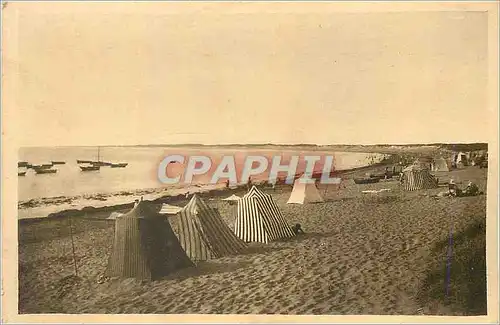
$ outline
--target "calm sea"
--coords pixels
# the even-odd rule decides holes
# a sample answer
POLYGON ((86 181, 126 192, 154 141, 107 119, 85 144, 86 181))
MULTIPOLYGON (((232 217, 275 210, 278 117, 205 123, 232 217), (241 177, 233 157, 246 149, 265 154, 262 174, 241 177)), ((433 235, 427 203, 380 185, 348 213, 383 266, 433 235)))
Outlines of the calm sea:
MULTIPOLYGON (((284 157, 292 155, 334 155, 334 167, 338 170, 349 169, 366 165, 373 159, 380 159, 383 155, 377 155, 361 153, 339 152, 333 153, 316 151, 310 152, 285 150, 251 149, 200 149, 157 147, 100 147, 100 157, 102 161, 113 162, 127 162, 128 166, 124 168, 101 167, 100 171, 94 172, 82 172, 77 164, 76 159, 91 160, 97 160, 97 147, 56 147, 52 148, 22 148, 19 153, 19 161, 27 161, 33 164, 40 164, 52 161, 65 161, 66 165, 56 165, 57 173, 53 174, 36 174, 29 168, 25 177, 18 177, 18 192, 19 200, 23 201, 35 198, 42 198, 62 196, 75 196, 84 194, 107 193, 165 187, 157 178, 158 163, 167 155, 172 154, 195 155, 209 155, 213 162, 213 171, 223 155, 236 155, 237 170, 241 170, 242 162, 247 155, 264 155, 268 156, 279 155, 284 157)), ((195 180, 201 184, 208 182, 206 178, 200 177, 195 180)), ((287 161, 285 157, 283 163, 287 161)))

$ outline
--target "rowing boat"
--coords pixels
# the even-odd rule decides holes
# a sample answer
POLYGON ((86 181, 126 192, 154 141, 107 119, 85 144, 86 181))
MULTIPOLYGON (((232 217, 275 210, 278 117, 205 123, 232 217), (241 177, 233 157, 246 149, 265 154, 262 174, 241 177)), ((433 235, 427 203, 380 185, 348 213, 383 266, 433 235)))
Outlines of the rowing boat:
POLYGON ((379 182, 380 179, 378 177, 374 177, 372 178, 354 178, 354 182, 357 184, 368 184, 375 183, 379 182))
POLYGON ((83 171, 98 171, 100 170, 100 166, 90 165, 92 166, 80 166, 82 172, 83 171))
POLYGON ((129 164, 127 163, 113 163, 109 166, 112 168, 123 168, 127 166, 129 164))
POLYGON ((53 169, 49 168, 51 169, 35 169, 35 173, 38 174, 49 174, 56 173, 57 171, 57 169, 53 169))

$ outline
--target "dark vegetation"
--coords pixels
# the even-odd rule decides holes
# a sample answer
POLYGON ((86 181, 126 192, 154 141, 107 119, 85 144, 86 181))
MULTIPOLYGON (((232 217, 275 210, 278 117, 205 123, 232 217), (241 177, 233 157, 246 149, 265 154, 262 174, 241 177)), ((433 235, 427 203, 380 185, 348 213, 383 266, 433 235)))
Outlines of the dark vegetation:
POLYGON ((448 238, 436 244, 433 250, 432 258, 435 258, 435 268, 429 271, 419 293, 419 300, 423 303, 427 303, 431 301, 438 301, 452 309, 463 313, 467 316, 487 314, 486 258, 486 220, 482 220, 471 225, 463 231, 458 233, 453 234, 450 275, 449 276, 449 289, 447 294, 446 287, 449 240, 448 238))

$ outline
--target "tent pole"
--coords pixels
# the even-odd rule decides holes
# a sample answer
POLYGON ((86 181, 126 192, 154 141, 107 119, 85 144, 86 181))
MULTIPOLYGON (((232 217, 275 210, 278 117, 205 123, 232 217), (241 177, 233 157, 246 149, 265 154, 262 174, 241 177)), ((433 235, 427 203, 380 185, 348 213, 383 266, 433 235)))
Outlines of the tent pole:
POLYGON ((75 272, 75 276, 78 276, 78 272, 76 260, 75 250, 73 234, 72 227, 71 216, 67 219, 69 219, 70 233, 72 249, 73 260, 75 272))

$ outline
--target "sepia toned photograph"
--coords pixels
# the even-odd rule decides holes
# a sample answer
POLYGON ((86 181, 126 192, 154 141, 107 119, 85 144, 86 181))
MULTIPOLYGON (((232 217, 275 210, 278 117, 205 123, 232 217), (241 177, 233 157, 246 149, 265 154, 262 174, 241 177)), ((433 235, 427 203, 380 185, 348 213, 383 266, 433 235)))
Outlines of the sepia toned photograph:
POLYGON ((19 312, 24 313, 135 313, 330 314, 486 315, 486 203, 488 148, 486 144, 463 145, 367 146, 263 146, 167 147, 159 146, 82 148, 23 148, 20 152, 19 173, 19 312), (170 177, 193 178, 192 182, 161 186, 151 162, 183 152, 188 158, 187 163, 169 162, 163 172, 170 177), (270 178, 272 163, 261 174, 258 169, 279 156, 282 170, 275 179, 270 178), (326 175, 332 182, 322 183, 324 162, 330 155, 335 163, 326 175), (210 183, 219 168, 235 175, 236 183, 224 174, 216 183, 210 183), (212 166, 205 174, 201 153, 206 152, 212 166), (312 169, 301 163, 309 157, 320 157, 312 169), (222 157, 230 157, 234 164, 225 164, 222 157))
POLYGON ((432 5, 373 3, 286 3, 60 2, 7 2, 2 5, 2 166, 2 274, 3 306, 11 310, 2 319, 60 321, 66 316, 102 315, 101 323, 111 322, 111 316, 125 315, 124 321, 140 322, 140 316, 200 316, 199 322, 209 321, 202 316, 246 316, 375 317, 393 316, 416 317, 436 316, 474 319, 485 323, 498 321, 498 232, 497 219, 498 119, 496 47, 498 3, 432 5))

